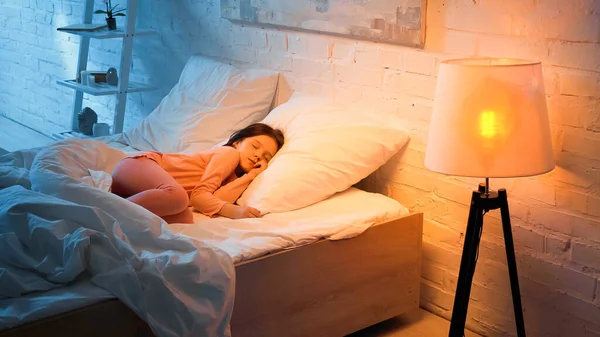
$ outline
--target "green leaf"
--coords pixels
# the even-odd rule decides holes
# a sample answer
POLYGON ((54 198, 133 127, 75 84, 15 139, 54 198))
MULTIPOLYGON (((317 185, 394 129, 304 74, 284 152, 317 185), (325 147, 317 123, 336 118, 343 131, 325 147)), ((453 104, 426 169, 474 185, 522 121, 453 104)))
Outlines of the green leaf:
POLYGON ((103 10, 97 10, 93 12, 96 14, 107 14, 107 12, 103 10))
POLYGON ((123 13, 115 13, 117 14, 113 14, 113 16, 127 16, 123 13))
POLYGON ((125 9, 120 9, 116 11, 113 11, 113 14, 119 13, 127 10, 125 9))

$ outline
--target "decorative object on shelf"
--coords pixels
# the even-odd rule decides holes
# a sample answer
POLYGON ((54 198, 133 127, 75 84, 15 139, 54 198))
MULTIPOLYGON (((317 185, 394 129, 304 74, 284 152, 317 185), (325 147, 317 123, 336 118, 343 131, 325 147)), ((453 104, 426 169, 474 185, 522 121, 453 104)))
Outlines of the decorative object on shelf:
POLYGON ((106 136, 110 134, 110 126, 106 123, 95 123, 92 128, 92 132, 94 137, 106 136))
POLYGON ((84 70, 83 70, 78 74, 77 81, 77 82, 83 84, 83 85, 87 85, 87 77, 88 71, 84 70))
POLYGON ((471 287, 478 255, 484 216, 488 211, 500 209, 514 311, 517 337, 525 337, 525 329, 506 189, 489 190, 489 178, 511 178, 533 176, 551 171, 555 167, 551 138, 541 62, 501 58, 469 58, 442 61, 439 70, 430 130, 425 159, 425 166, 434 171, 450 175, 485 178, 485 184, 480 184, 478 189, 473 191, 464 242, 449 333, 449 337, 463 337, 471 287))
POLYGON ((94 82, 97 83, 106 83, 106 72, 98 71, 91 71, 89 72, 94 78, 94 82))
POLYGON ((97 71, 82 70, 77 78, 77 82, 86 85, 93 86, 98 83, 106 83, 110 85, 114 86, 118 85, 118 76, 116 68, 111 67, 105 72, 101 71, 97 71))
POLYGON ((94 74, 88 73, 87 78, 87 85, 93 87, 95 86, 95 77, 92 75, 94 74))
POLYGON ((93 126, 97 121, 97 115, 94 110, 86 106, 78 115, 79 127, 79 132, 85 135, 91 136, 93 133, 93 126))
POLYGON ((118 74, 116 68, 112 67, 108 69, 108 70, 106 73, 106 82, 107 84, 115 86, 118 85, 118 74))
POLYGON ((85 71, 81 71, 80 75, 80 79, 79 83, 86 86, 94 87, 97 82, 97 80, 93 72, 83 70, 85 71))
POLYGON ((93 13, 98 14, 107 14, 106 21, 109 30, 115 30, 117 29, 116 24, 116 19, 113 17, 120 16, 126 16, 123 12, 127 10, 124 8, 118 8, 119 6, 118 4, 113 7, 111 3, 111 0, 104 0, 104 2, 106 6, 106 11, 102 10, 97 10, 93 13))

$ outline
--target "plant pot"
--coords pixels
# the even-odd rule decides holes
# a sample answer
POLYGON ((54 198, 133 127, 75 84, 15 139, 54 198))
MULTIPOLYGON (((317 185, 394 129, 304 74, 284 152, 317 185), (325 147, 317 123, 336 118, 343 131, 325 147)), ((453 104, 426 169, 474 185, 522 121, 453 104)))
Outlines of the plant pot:
POLYGON ((116 20, 113 16, 112 18, 106 18, 107 25, 109 30, 116 30, 117 28, 116 24, 116 20))

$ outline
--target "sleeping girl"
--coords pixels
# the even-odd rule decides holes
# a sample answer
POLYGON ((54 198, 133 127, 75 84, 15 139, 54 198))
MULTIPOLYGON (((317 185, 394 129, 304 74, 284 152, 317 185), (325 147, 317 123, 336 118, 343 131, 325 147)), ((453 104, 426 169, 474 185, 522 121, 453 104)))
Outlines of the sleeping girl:
POLYGON ((219 215, 230 218, 246 218, 261 217, 261 212, 253 207, 236 205, 235 202, 253 179, 266 169, 268 163, 285 142, 281 131, 261 123, 256 123, 234 133, 224 146, 193 154, 167 154, 149 151, 127 157, 118 164, 112 174, 113 181, 111 189, 113 193, 141 206, 164 219, 167 223, 193 223, 193 213, 189 206, 208 216, 219 215))

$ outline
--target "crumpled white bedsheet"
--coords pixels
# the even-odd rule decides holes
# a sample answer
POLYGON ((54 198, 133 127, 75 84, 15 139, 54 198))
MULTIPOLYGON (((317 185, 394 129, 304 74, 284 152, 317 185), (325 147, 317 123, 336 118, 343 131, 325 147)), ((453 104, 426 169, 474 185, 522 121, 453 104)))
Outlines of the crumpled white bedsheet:
POLYGON ((146 210, 93 185, 90 171, 109 172, 126 154, 99 141, 83 139, 75 139, 59 142, 44 148, 13 152, 0 157, 0 329, 20 324, 13 315, 3 313, 3 302, 36 291, 47 291, 81 280, 86 280, 108 291, 133 310, 150 325, 157 336, 229 336, 229 322, 232 312, 235 283, 233 262, 227 253, 200 240, 193 240, 167 230, 164 221, 146 210))

